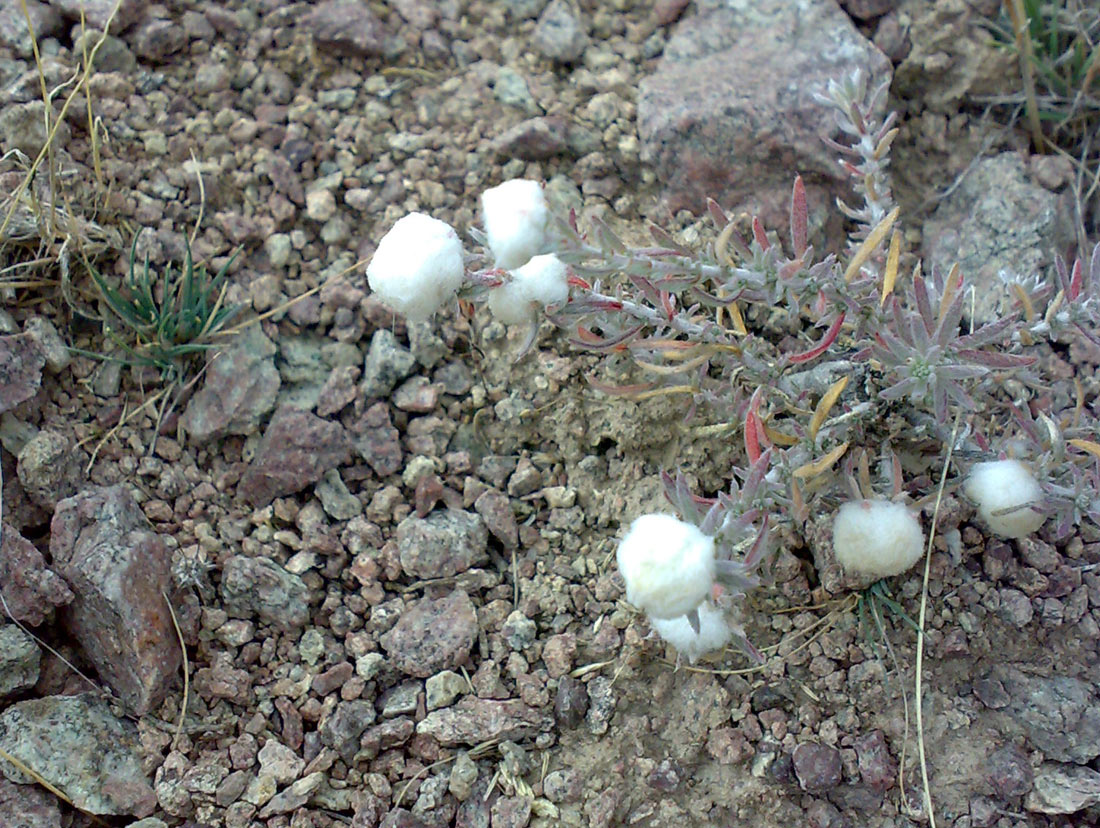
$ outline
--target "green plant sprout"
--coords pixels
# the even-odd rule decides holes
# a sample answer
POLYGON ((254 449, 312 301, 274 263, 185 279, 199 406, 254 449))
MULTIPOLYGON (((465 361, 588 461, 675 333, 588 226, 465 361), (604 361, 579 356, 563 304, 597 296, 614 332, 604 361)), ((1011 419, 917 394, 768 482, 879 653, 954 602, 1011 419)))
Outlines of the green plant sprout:
POLYGON ((1005 0, 1003 17, 990 25, 996 42, 1015 50, 1020 59, 1021 74, 1029 132, 1037 150, 1047 149, 1052 141, 1076 152, 1077 143, 1087 142, 1100 120, 1100 95, 1095 87, 1100 66, 1100 8, 1088 0, 1005 0))
MULTIPOLYGON (((104 300, 123 327, 133 334, 133 344, 112 331, 110 324, 105 322, 105 332, 126 354, 120 358, 123 363, 157 368, 168 383, 184 382, 193 368, 193 358, 215 347, 214 339, 239 312, 243 306, 225 304, 228 270, 236 256, 236 251, 212 278, 204 266, 194 264, 189 243, 186 239, 183 266, 177 269, 169 262, 160 277, 152 270, 147 255, 140 269, 136 268, 138 232, 131 246, 129 273, 119 287, 114 287, 92 266, 88 265, 91 276, 104 300)), ((100 355, 81 352, 97 358, 107 358, 100 355)))

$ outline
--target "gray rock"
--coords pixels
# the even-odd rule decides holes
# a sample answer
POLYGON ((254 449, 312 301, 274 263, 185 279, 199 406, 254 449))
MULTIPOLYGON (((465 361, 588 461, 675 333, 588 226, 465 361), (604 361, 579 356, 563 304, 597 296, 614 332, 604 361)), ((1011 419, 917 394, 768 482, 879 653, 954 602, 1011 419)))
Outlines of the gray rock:
POLYGON ((418 704, 418 698, 422 689, 422 684, 418 681, 408 681, 390 688, 383 693, 379 700, 382 707, 382 714, 385 719, 414 713, 418 704))
POLYGON ((425 694, 426 710, 431 711, 450 706, 458 696, 462 694, 466 688, 466 683, 462 676, 450 670, 445 670, 428 678, 425 683, 425 694))
MULTIPOLYGON (((49 134, 44 120, 45 108, 42 101, 33 101, 26 103, 6 106, 0 114, 0 134, 5 135, 5 147, 18 149, 31 158, 35 158, 45 146, 49 134)), ((64 148, 68 143, 71 136, 71 129, 65 121, 61 121, 54 135, 52 146, 56 148, 64 148)), ((56 117, 55 113, 51 117, 51 123, 56 117)))
POLYGON ((1049 814, 1071 814, 1100 804, 1100 774, 1090 767, 1046 762, 1035 772, 1034 787, 1025 799, 1024 806, 1029 812, 1049 814))
POLYGON ((568 676, 562 676, 559 682, 555 698, 554 711, 555 720, 560 728, 568 730, 577 727, 584 720, 589 708, 589 698, 585 685, 576 679, 568 676))
POLYGON ((254 507, 264 506, 276 497, 298 492, 320 479, 327 470, 348 462, 351 451, 350 439, 340 424, 321 419, 306 411, 284 406, 276 411, 264 434, 254 459, 242 477, 238 489, 239 494, 254 507))
POLYGON ((30 423, 16 417, 10 412, 0 413, 0 445, 10 453, 17 456, 27 444, 38 434, 39 429, 30 423))
POLYGON ((168 19, 150 19, 141 23, 131 35, 134 51, 139 58, 155 63, 164 63, 173 55, 181 51, 187 44, 188 38, 182 26, 177 21, 168 19))
POLYGON ((549 772, 542 783, 546 798, 555 803, 572 802, 577 801, 583 793, 585 780, 583 774, 575 769, 568 768, 549 772))
POLYGON ((835 788, 842 780, 842 763, 839 751, 830 746, 817 743, 803 743, 796 747, 792 756, 794 772, 802 789, 811 793, 821 793, 835 788))
POLYGON ((323 719, 318 729, 322 743, 336 751, 346 762, 350 762, 358 750, 361 735, 375 720, 376 715, 373 703, 366 700, 354 700, 339 703, 332 712, 323 719))
POLYGON ((499 102, 507 106, 512 106, 530 116, 543 114, 529 88, 527 79, 521 74, 507 65, 498 68, 493 86, 494 95, 499 102))
POLYGON ((488 560, 487 544, 488 534, 484 523, 478 515, 462 511, 447 509, 434 512, 423 518, 411 516, 402 521, 397 528, 396 537, 401 564, 405 572, 419 578, 436 578, 456 575, 488 560))
POLYGON ((466 660, 477 637, 478 625, 475 609, 467 594, 459 589, 440 599, 422 598, 405 610, 395 625, 380 638, 380 642, 395 667, 405 674, 420 678, 425 678, 444 669, 454 669, 466 660))
POLYGON ((786 220, 794 170, 828 190, 817 195, 829 204, 837 194, 850 199, 844 173, 821 137, 835 122, 830 112, 812 96, 825 89, 829 81, 844 77, 859 69, 868 74, 872 89, 891 77, 890 61, 862 36, 837 4, 810 0, 730 0, 721 4, 708 3, 703 11, 676 24, 656 71, 640 83, 637 118, 643 160, 654 165, 663 189, 663 203, 671 212, 683 208, 700 212, 708 196, 761 215, 766 226, 781 226, 786 220))
POLYGON ((1034 613, 1033 607, 1028 596, 1019 590, 1011 588, 1003 588, 999 591, 1000 603, 999 614, 1003 620, 1019 629, 1026 627, 1032 620, 1034 613))
POLYGON ((329 469, 315 487, 315 491, 326 513, 336 520, 350 520, 362 513, 362 505, 358 499, 350 493, 336 469, 329 469))
POLYGON ((74 446, 72 441, 66 434, 50 429, 42 429, 23 447, 18 456, 17 474, 24 491, 31 501, 48 510, 54 509, 59 501, 76 493, 78 485, 83 478, 82 455, 74 446))
POLYGON ((138 716, 147 713, 164 698, 180 667, 181 657, 178 640, 164 594, 171 588, 170 553, 164 541, 153 529, 127 488, 116 486, 107 488, 92 488, 59 503, 51 525, 50 552, 57 570, 71 586, 75 597, 62 618, 66 627, 79 642, 100 675, 138 716))
POLYGON ((360 57, 377 57, 383 55, 387 35, 380 19, 373 13, 368 5, 354 0, 329 0, 315 6, 304 19, 305 28, 312 34, 318 45, 341 54, 360 57))
POLYGON ((612 680, 603 676, 595 676, 585 687, 589 699, 588 709, 585 715, 586 724, 590 733, 594 735, 601 735, 607 731, 614 713, 616 702, 612 680))
POLYGON ((8 614, 16 620, 31 626, 38 626, 47 618, 54 608, 70 603, 74 597, 72 591, 62 578, 46 567, 45 559, 35 546, 20 535, 13 526, 5 522, 2 527, 2 542, 0 546, 0 591, 8 614))
POLYGON ((221 593, 226 611, 233 617, 249 618, 254 615, 264 622, 288 632, 303 627, 309 620, 308 589, 302 579, 267 558, 252 558, 239 555, 228 559, 223 568, 221 583, 221 593))
POLYGON ((437 334, 435 324, 429 320, 418 322, 407 322, 407 330, 410 346, 410 350, 419 364, 429 369, 433 368, 443 359, 450 354, 451 350, 444 340, 437 334))
POLYGON ((863 783, 873 790, 883 792, 890 788, 896 781, 897 766, 890 754, 883 732, 879 729, 857 737, 854 741, 860 775, 863 783))
POLYGON ((61 816, 57 798, 36 784, 18 785, 0 776, 0 825, 16 828, 62 828, 61 816))
POLYGON ((320 772, 314 772, 293 783, 285 790, 280 792, 270 799, 257 815, 259 819, 299 810, 306 804, 313 792, 319 788, 326 775, 320 772))
POLYGON ((362 369, 357 365, 334 367, 319 391, 316 411, 319 417, 328 417, 337 413, 358 398, 361 392, 357 384, 362 369))
POLYGON ((22 692, 33 687, 38 680, 41 653, 37 644, 32 637, 28 635, 16 625, 8 624, 0 627, 0 698, 22 692))
POLYGON ((101 31, 106 31, 109 23, 111 33, 121 33, 136 20, 144 5, 140 0, 49 0, 51 6, 57 9, 65 18, 75 21, 84 20, 86 25, 101 31))
POLYGON ((498 490, 490 489, 478 496, 474 503, 474 508, 484 521, 487 528, 503 545, 506 550, 511 550, 516 548, 518 544, 518 526, 508 497, 498 490))
POLYGON ((566 121, 558 116, 532 118, 515 125, 493 139, 492 146, 495 152, 506 157, 527 160, 546 160, 565 153, 568 149, 568 131, 566 121))
POLYGON ((475 745, 493 739, 522 739, 550 729, 553 723, 551 719, 534 709, 517 700, 491 700, 467 696, 451 707, 430 713, 416 726, 417 733, 430 735, 445 746, 461 744, 475 745))
POLYGON ((71 355, 68 347, 55 326, 50 320, 44 317, 35 316, 26 320, 24 324, 24 333, 39 344, 45 356, 47 368, 53 373, 59 373, 67 368, 71 362, 71 355))
POLYGON ((1015 296, 1000 274, 1028 277, 1046 272, 1053 261, 1053 253, 1064 248, 1073 238, 1072 218, 1065 199, 1032 182, 1028 175, 1025 162, 1017 153, 1004 153, 977 163, 957 189, 946 197, 923 228, 925 262, 946 273, 957 262, 971 285, 975 287, 974 322, 983 323, 1000 318, 1014 306, 1015 296))
POLYGON ((529 824, 532 806, 532 798, 519 796, 501 796, 494 801, 490 808, 491 825, 503 828, 523 828, 529 824))
POLYGON ((533 41, 536 48, 545 56, 560 63, 573 63, 581 57, 589 42, 588 35, 576 9, 566 0, 552 0, 542 13, 533 33, 533 41))
POLYGON ((547 0, 502 0, 501 5, 505 7, 513 20, 519 21, 537 18, 547 4, 547 0))
POLYGON ((864 21, 879 17, 895 9, 899 4, 899 0, 841 0, 841 5, 852 17, 864 21))
POLYGON ((452 766, 448 781, 448 790, 458 801, 462 802, 468 799, 472 792, 474 784, 477 780, 478 772, 476 764, 466 752, 460 752, 452 766))
POLYGON ((102 32, 87 28, 82 34, 77 25, 74 29, 74 54, 83 55, 86 49, 89 56, 98 43, 99 45, 95 55, 94 67, 100 72, 136 73, 138 68, 137 59, 123 40, 112 35, 104 36, 102 32))
POLYGON ((439 16, 439 11, 436 7, 437 3, 427 0, 391 0, 393 6, 404 20, 408 22, 413 29, 420 31, 425 31, 435 26, 439 16))
MULTIPOLYGON (((142 750, 136 726, 128 720, 115 718, 105 700, 92 693, 72 696, 55 696, 18 702, 0 713, 0 748, 35 770, 59 789, 79 808, 94 814, 149 816, 156 805, 155 795, 141 767, 142 750)), ((0 758, 0 772, 13 782, 29 785, 33 780, 0 758)))
POLYGON ((40 344, 28 336, 20 334, 0 336, 0 413, 7 411, 33 397, 40 390, 42 371, 46 363, 46 356, 40 344))
POLYGON ((403 380, 412 373, 416 365, 416 358, 409 350, 399 345, 392 333, 385 329, 377 330, 372 338, 365 361, 363 373, 363 396, 367 399, 387 397, 399 381, 403 380))
POLYGON ((259 751, 258 758, 260 765, 260 772, 272 776, 278 784, 283 785, 294 782, 301 773, 305 765, 305 761, 292 750, 274 739, 269 739, 259 751))
POLYGON ((502 626, 501 633, 511 649, 520 651, 532 645, 537 637, 537 625, 520 610, 514 610, 505 620, 502 626))
POLYGON ((1005 800, 1023 795, 1031 789, 1033 782, 1033 772, 1026 752, 1014 745, 1005 745, 992 752, 987 762, 987 774, 994 791, 1000 799, 1005 800))
MULTIPOLYGON (((34 55, 22 3, 9 1, 0 3, 0 45, 8 47, 20 58, 30 58, 34 55)), ((26 9, 34 28, 35 34, 39 41, 60 34, 62 30, 62 20, 60 14, 48 4, 32 0, 27 0, 26 9)))
POLYGON ((280 375, 274 364, 275 345, 264 335, 258 324, 247 328, 225 349, 211 356, 207 366, 203 385, 190 400, 181 418, 181 424, 197 445, 229 434, 248 435, 257 431, 262 420, 273 408, 280 386, 280 375))
POLYGON ((1087 763, 1100 755, 1100 697, 1094 685, 1082 680, 1065 676, 1044 677, 1026 673, 1012 665, 997 666, 983 681, 983 687, 998 689, 995 694, 998 705, 1007 700, 1000 708, 1007 716, 1003 719, 1005 727, 1024 733, 1033 745, 1041 750, 1051 759, 1061 762, 1087 763))

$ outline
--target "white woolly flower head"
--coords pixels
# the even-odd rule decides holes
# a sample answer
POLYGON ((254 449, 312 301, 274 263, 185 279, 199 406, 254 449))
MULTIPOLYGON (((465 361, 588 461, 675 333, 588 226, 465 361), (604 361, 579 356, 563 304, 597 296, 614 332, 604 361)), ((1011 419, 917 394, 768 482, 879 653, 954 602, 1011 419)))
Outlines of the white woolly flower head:
POLYGON ((699 633, 695 632, 686 616, 670 619, 651 618, 650 622, 653 629, 680 653, 686 655, 692 665, 702 655, 725 647, 731 639, 732 631, 723 611, 715 606, 709 601, 705 601, 698 607, 699 633))
POLYGON ((488 305, 494 316, 506 324, 514 324, 530 320, 534 314, 536 303, 545 306, 563 303, 568 299, 567 267, 553 254, 544 254, 533 257, 523 266, 511 271, 509 281, 491 291, 488 296, 488 305))
POLYGON ((1046 519, 1045 515, 1030 507, 1042 501, 1042 489, 1031 472, 1020 460, 1005 459, 980 463, 973 466, 964 484, 964 493, 977 505, 980 516, 991 532, 1005 538, 1019 538, 1034 533, 1046 519))
POLYGON ((692 525, 665 514, 648 514, 636 519, 618 546, 617 561, 626 586, 626 600, 655 619, 672 619, 687 615, 704 602, 715 579, 715 540, 692 525))
POLYGON ((497 267, 510 270, 525 264, 534 256, 543 252, 546 241, 546 230, 549 217, 549 211, 542 187, 536 180, 512 179, 483 192, 481 198, 483 224, 489 247, 495 258, 497 267))
POLYGON ((843 504, 834 519, 833 534, 833 547, 836 558, 846 572, 879 577, 887 577, 905 572, 919 560, 924 550, 924 535, 918 517, 903 504, 882 500, 859 500, 843 504))
POLYGON ((367 269, 368 282, 372 290, 393 310, 403 314, 411 321, 421 321, 428 318, 454 295, 463 283, 464 273, 462 245, 455 230, 444 222, 421 213, 414 212, 401 218, 383 237, 367 269))

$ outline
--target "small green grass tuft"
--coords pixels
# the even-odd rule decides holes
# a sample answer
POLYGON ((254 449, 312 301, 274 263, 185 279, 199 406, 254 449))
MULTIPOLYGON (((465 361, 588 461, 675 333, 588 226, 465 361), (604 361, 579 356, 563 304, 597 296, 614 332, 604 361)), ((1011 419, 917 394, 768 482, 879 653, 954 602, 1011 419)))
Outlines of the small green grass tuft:
POLYGON ((87 267, 102 297, 121 327, 129 331, 130 337, 122 337, 105 320, 105 332, 124 351, 122 357, 104 357, 98 354, 81 352, 97 358, 115 358, 127 364, 155 367, 166 382, 184 382, 194 370, 195 357, 215 347, 215 340, 241 309, 242 305, 226 305, 227 273, 237 253, 211 278, 204 265, 194 265, 189 242, 185 241, 185 260, 178 268, 169 263, 160 276, 151 268, 147 255, 141 266, 137 267, 137 234, 132 242, 128 276, 116 287, 92 266, 87 267))

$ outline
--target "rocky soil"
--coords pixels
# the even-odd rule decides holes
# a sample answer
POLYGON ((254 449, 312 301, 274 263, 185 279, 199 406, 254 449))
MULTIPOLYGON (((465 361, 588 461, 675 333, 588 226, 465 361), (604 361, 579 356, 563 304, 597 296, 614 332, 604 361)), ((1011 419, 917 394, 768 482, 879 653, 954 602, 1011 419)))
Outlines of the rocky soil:
MULTIPOLYGON (((0 826, 171 826, 301 828, 451 826, 910 826, 928 823, 913 723, 914 633, 891 621, 888 650, 860 627, 854 599, 812 566, 816 531, 787 539, 772 585, 753 595, 744 623, 769 660, 757 670, 732 651, 693 667, 681 666, 624 598, 613 555, 619 527, 662 502, 657 472, 682 466, 705 491, 723 487, 737 448, 696 437, 675 400, 608 400, 584 382, 594 365, 545 325, 531 354, 515 360, 522 336, 477 313, 449 312, 409 325, 370 296, 361 266, 394 220, 415 209, 448 221, 466 237, 482 189, 517 175, 546 181, 553 201, 640 239, 653 219, 691 243, 703 232, 696 216, 709 194, 731 212, 758 212, 778 228, 795 171, 805 174, 820 238, 842 246, 833 199, 847 191, 822 136, 834 128, 809 92, 855 69, 888 84, 901 129, 892 166, 910 248, 936 264, 962 260, 984 299, 974 314, 990 319, 1006 307, 998 270, 1044 268, 1072 237, 1069 162, 1028 154, 1026 137, 981 109, 980 96, 1017 92, 1012 56, 991 46, 985 24, 1000 4, 879 0, 764 2, 598 0, 326 0, 317 3, 100 0, 0 0, 0 195, 4 200, 0 282, 0 460, 4 479, 0 564, 0 748, 19 765, 0 759, 0 826), (189 233, 195 258, 231 272, 227 302, 243 304, 242 327, 162 416, 158 373, 69 350, 114 353, 82 256, 121 276, 138 229, 137 255, 157 267, 182 258, 189 233), (43 85, 56 121, 51 160, 23 192, 26 168, 47 142, 43 85), (84 83, 83 61, 110 23, 84 83), (28 16, 38 40, 39 72, 27 30, 28 16)), ((936 824, 970 828, 1083 825, 1100 820, 1100 533, 1088 526, 1067 541, 987 539, 963 499, 948 495, 933 556, 924 673, 924 739, 936 824)), ((1055 398, 1072 394, 1074 376, 1095 400, 1100 351, 1079 347, 1048 355, 1055 398)), ((904 610, 917 617, 920 573, 892 583, 904 610)))

